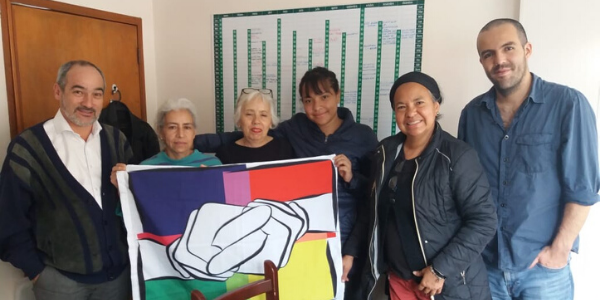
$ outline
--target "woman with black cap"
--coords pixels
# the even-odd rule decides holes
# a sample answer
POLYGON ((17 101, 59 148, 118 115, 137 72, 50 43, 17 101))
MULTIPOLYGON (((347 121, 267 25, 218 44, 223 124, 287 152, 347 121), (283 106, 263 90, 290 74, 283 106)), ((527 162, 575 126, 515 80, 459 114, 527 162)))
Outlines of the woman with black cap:
POLYGON ((442 97, 436 81, 424 73, 410 72, 397 79, 390 91, 390 99, 400 132, 380 142, 373 160, 369 212, 361 215, 343 250, 344 256, 344 273, 341 280, 348 281, 347 274, 351 267, 355 257, 361 255, 359 250, 368 240, 369 246, 367 255, 368 267, 364 268, 362 283, 362 299, 372 299, 375 283, 381 274, 387 274, 390 299, 491 299, 486 270, 480 253, 495 234, 497 219, 487 180, 475 151, 443 130, 437 122, 442 97))

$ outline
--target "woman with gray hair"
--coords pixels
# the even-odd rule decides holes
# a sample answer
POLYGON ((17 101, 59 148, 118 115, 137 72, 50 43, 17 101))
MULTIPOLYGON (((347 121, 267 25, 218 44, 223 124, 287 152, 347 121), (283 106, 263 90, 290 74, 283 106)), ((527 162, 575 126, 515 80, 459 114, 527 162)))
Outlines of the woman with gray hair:
POLYGON ((168 165, 191 166, 202 166, 221 165, 219 159, 213 156, 204 154, 193 148, 193 143, 196 132, 197 123, 196 110, 194 105, 190 100, 183 98, 177 99, 170 99, 159 108, 156 119, 156 129, 161 145, 162 151, 156 155, 142 162, 141 165, 168 165))
POLYGON ((295 157, 292 147, 285 139, 279 139, 268 135, 269 130, 277 126, 278 120, 273 103, 272 92, 270 89, 243 88, 236 103, 236 109, 234 115, 236 125, 243 133, 243 137, 230 144, 226 144, 219 148, 215 155, 225 164, 238 163, 257 162, 287 159, 295 157))
MULTIPOLYGON (((204 154, 193 148, 193 143, 196 132, 196 110, 194 105, 190 100, 183 98, 177 99, 170 99, 159 108, 156 119, 156 131, 160 141, 162 151, 152 157, 145 160, 140 163, 142 165, 166 165, 189 166, 193 167, 219 165, 222 163, 214 156, 204 154)), ((111 177, 111 181, 117 188, 116 171, 126 171, 126 165, 121 163, 113 166, 111 177)))
MULTIPOLYGON (((162 151, 152 157, 141 162, 140 165, 169 165, 195 167, 221 165, 220 160, 214 156, 204 154, 193 148, 193 143, 196 132, 196 110, 194 105, 190 100, 183 98, 177 99, 170 99, 161 106, 157 112, 155 129, 159 138, 162 151)), ((116 175, 117 171, 126 171, 126 165, 122 163, 118 163, 113 167, 110 179, 112 184, 118 188, 116 175)), ((116 211, 117 215, 122 215, 121 207, 119 206, 116 211)))

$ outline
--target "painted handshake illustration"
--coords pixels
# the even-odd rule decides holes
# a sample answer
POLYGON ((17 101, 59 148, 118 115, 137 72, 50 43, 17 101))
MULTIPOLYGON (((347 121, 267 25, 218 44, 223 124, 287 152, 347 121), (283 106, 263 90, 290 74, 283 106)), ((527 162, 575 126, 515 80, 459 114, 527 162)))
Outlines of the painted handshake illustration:
MULTIPOLYGON (((295 242, 309 230, 309 215, 311 201, 319 201, 320 196, 296 201, 284 202, 258 199, 251 202, 245 207, 218 203, 207 203, 190 214, 184 234, 167 247, 167 255, 172 266, 182 277, 215 280, 226 280, 235 273, 263 274, 263 262, 268 259, 274 262, 278 268, 284 267, 288 262, 295 242)), ((331 221, 327 228, 317 228, 335 231, 335 227, 331 221)))

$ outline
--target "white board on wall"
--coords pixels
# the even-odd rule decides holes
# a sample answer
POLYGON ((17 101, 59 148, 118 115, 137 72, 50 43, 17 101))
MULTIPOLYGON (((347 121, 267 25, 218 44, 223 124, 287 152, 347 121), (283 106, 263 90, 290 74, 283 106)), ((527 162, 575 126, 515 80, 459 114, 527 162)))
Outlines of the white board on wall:
POLYGON ((302 109, 297 89, 300 80, 306 71, 317 66, 324 66, 336 74, 340 83, 341 105, 353 111, 356 122, 371 126, 380 139, 396 133, 397 127, 389 103, 389 89, 398 76, 411 71, 421 71, 424 0, 359 4, 214 15, 214 50, 215 72, 216 124, 217 131, 230 131, 235 129, 233 115, 236 99, 244 87, 272 89, 278 112, 283 121, 302 109))
MULTIPOLYGON (((521 0, 520 19, 527 32, 529 40, 533 46, 533 52, 529 62, 530 70, 546 80, 568 85, 582 92, 586 97, 595 111, 597 120, 599 115, 600 91, 600 19, 597 14, 600 10, 600 1, 582 0, 521 0)), ((572 256, 572 269, 575 282, 575 300, 597 299, 598 271, 600 267, 600 240, 597 235, 600 230, 600 208, 597 204, 592 210, 580 235, 580 254, 572 256)))

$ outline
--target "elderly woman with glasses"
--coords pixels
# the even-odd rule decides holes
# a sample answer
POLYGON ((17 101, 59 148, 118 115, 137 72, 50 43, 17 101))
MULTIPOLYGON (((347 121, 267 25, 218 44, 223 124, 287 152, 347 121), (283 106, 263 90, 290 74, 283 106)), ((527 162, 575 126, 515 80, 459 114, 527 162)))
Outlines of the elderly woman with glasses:
POLYGON ((344 281, 348 271, 352 268, 354 257, 361 255, 359 248, 368 243, 368 263, 364 270, 361 282, 363 294, 361 299, 372 299, 374 285, 380 275, 386 274, 389 285, 389 293, 392 300, 405 299, 491 299, 486 270, 481 254, 487 244, 494 236, 497 221, 487 179, 475 151, 466 144, 444 131, 436 121, 442 100, 439 88, 435 80, 424 73, 411 72, 397 79, 390 91, 390 99, 400 133, 385 139, 378 145, 373 161, 373 173, 371 177, 371 193, 367 213, 362 214, 343 251, 344 281))
POLYGON ((234 115, 236 127, 240 129, 243 134, 241 138, 232 143, 226 144, 217 150, 216 155, 224 164, 237 163, 259 162, 266 161, 288 159, 295 157, 291 145, 284 139, 272 137, 268 135, 269 130, 277 126, 278 120, 273 103, 272 92, 270 89, 243 88, 236 103, 236 107, 234 115))

